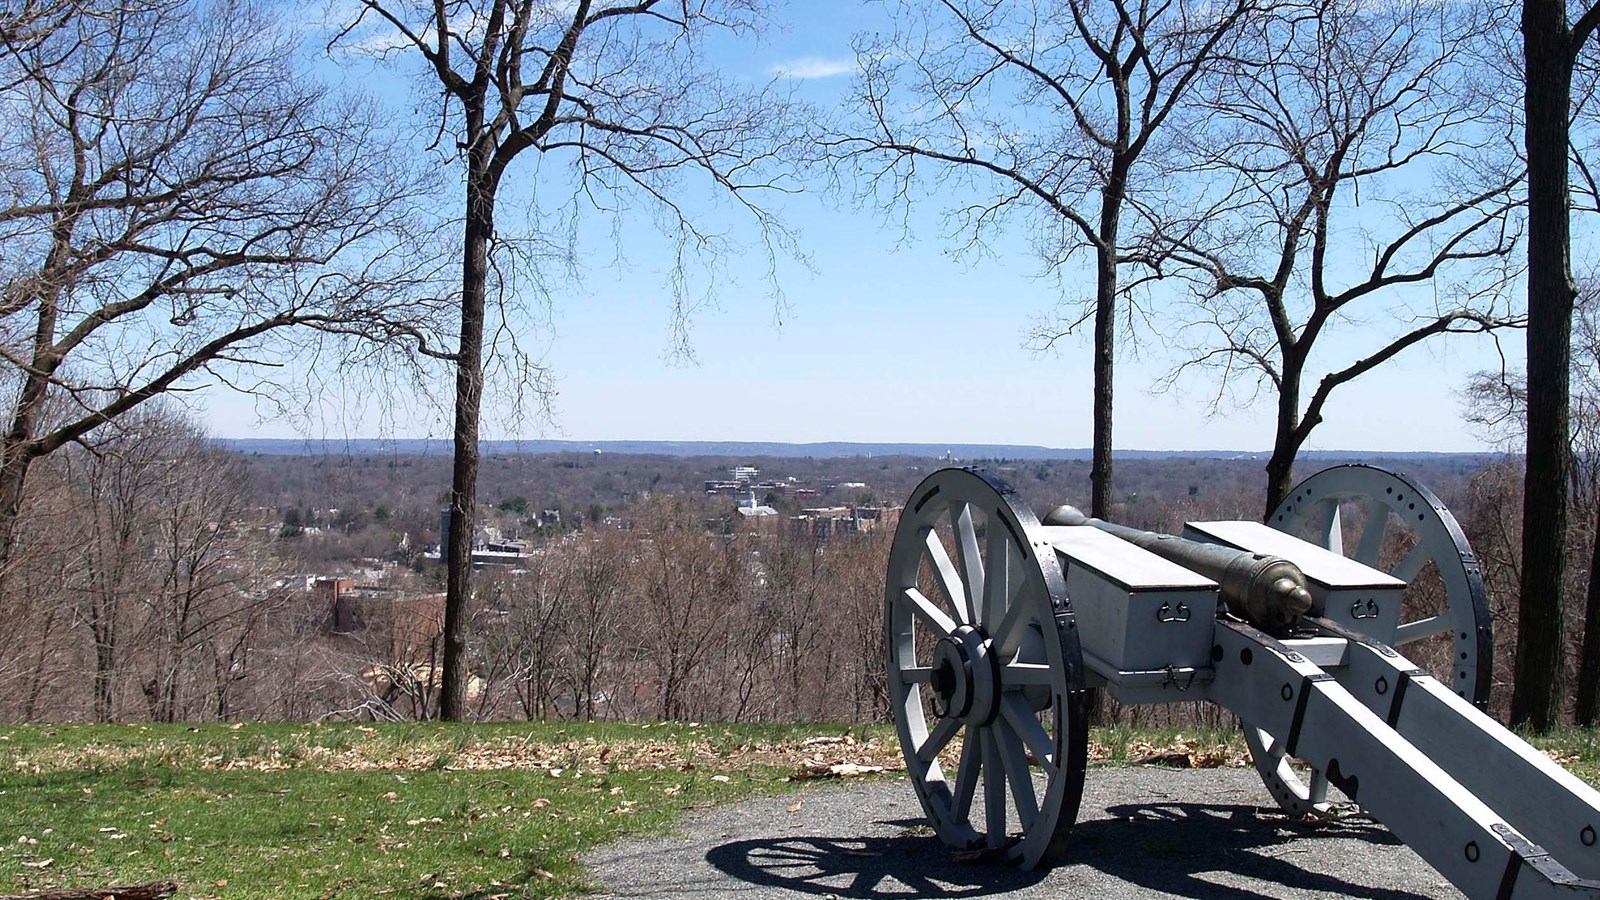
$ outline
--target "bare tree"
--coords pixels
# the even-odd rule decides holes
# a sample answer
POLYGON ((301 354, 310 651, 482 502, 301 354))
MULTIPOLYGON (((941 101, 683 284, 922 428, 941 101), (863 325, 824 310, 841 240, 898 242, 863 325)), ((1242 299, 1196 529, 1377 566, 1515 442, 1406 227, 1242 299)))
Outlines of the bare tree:
MULTIPOLYGON (((1512 412, 1525 446, 1521 560, 1514 690, 1510 714, 1512 723, 1544 732, 1559 723, 1567 691, 1566 637, 1568 609, 1570 541, 1549 538, 1570 533, 1573 489, 1585 480, 1574 470, 1586 423, 1574 419, 1585 407, 1583 384, 1574 398, 1572 375, 1586 370, 1583 347, 1573 354, 1573 322, 1585 320, 1571 266, 1571 213, 1600 211, 1600 181, 1593 170, 1595 101, 1600 70, 1585 51, 1600 24, 1600 4, 1525 0, 1521 5, 1521 46, 1506 53, 1520 68, 1523 141, 1528 177, 1527 370, 1523 376, 1481 378, 1473 386, 1474 395, 1498 394, 1497 407, 1512 412)), ((1596 585, 1600 555, 1592 554, 1575 712, 1579 721, 1592 722, 1600 709, 1600 592, 1596 585)))
POLYGON ((209 715, 226 718, 232 709, 230 698, 239 683, 257 674, 251 666, 254 645, 263 635, 267 619, 282 611, 288 592, 273 584, 283 570, 270 556, 264 533, 248 528, 249 501, 239 461, 210 443, 193 425, 174 416, 146 416, 141 431, 119 438, 117 445, 159 446, 154 481, 146 497, 144 554, 152 571, 139 599, 143 621, 135 640, 146 672, 141 685, 152 721, 176 721, 209 715))
MULTIPOLYGON (((754 198, 777 184, 766 171, 788 142, 789 104, 769 91, 746 89, 708 69, 700 45, 710 31, 747 35, 755 26, 758 0, 580 0, 570 3, 547 0, 362 0, 362 16, 340 37, 364 39, 374 19, 400 53, 419 60, 442 91, 436 133, 450 135, 466 173, 459 317, 455 351, 422 350, 449 361, 455 369, 454 450, 448 547, 447 596, 442 718, 462 716, 467 673, 466 610, 471 578, 469 549, 475 529, 480 417, 484 387, 485 329, 493 293, 503 299, 517 287, 501 266, 510 266, 508 241, 496 231, 495 213, 511 164, 526 152, 569 166, 570 212, 585 206, 618 214, 638 202, 658 219, 675 245, 678 260, 671 276, 679 334, 693 301, 684 293, 689 259, 724 249, 723 239, 692 222, 682 199, 692 183, 735 201, 769 241, 782 235, 754 198)), ((502 331, 517 326, 502 319, 502 331)))
MULTIPOLYGON (((120 422, 89 433, 78 446, 57 454, 48 470, 74 499, 72 515, 19 524, 20 545, 26 549, 44 529, 63 529, 74 537, 70 565, 61 567, 61 604, 88 637, 93 718, 100 721, 139 716, 128 709, 129 684, 142 688, 148 718, 160 721, 231 714, 237 686, 257 674, 252 655, 270 617, 282 610, 287 593, 278 582, 282 570, 270 557, 270 536, 250 526, 246 484, 237 459, 212 445, 189 421, 158 403, 129 412, 120 422)), ((46 645, 60 653, 60 642, 46 645)))
MULTIPOLYGON (((1570 552, 1581 553, 1586 544, 1590 557, 1585 588, 1582 571, 1568 572, 1563 580, 1563 619, 1581 617, 1584 625, 1578 645, 1577 679, 1574 691, 1574 718, 1578 725, 1591 726, 1600 715, 1600 292, 1587 277, 1581 284, 1576 300, 1569 386, 1569 500, 1576 517, 1566 542, 1570 552), (1586 599, 1582 611, 1577 608, 1575 598, 1581 591, 1586 599)), ((1476 372, 1463 391, 1468 418, 1506 448, 1526 446, 1528 395, 1525 373, 1505 370, 1476 372)), ((1519 564, 1509 581, 1509 594, 1515 594, 1523 573, 1519 564)), ((1512 497, 1519 508, 1515 517, 1502 511, 1503 518, 1520 523, 1520 497, 1512 497)), ((1564 679, 1567 667, 1564 636, 1561 663, 1564 679)), ((1558 707, 1565 705, 1565 695, 1556 702, 1558 707)), ((1513 546, 1520 559, 1521 546, 1513 546)))
POLYGON ((493 619, 494 627, 485 629, 485 655, 497 661, 513 690, 524 717, 531 721, 547 718, 557 710, 555 690, 568 650, 567 626, 574 601, 575 561, 558 546, 549 547, 533 558, 523 572, 503 573, 484 579, 483 589, 484 616, 493 619))
POLYGON ((1094 366, 1092 512, 1107 517, 1112 494, 1113 370, 1120 314, 1142 280, 1123 281, 1123 269, 1149 259, 1128 254, 1139 193, 1160 189, 1168 131, 1201 76, 1230 53, 1237 31, 1262 8, 1255 0, 1141 2, 1075 0, 1045 5, 1007 0, 942 0, 932 4, 899 3, 895 32, 859 43, 860 80, 852 132, 826 141, 837 159, 855 164, 876 196, 892 205, 905 204, 917 190, 923 164, 936 167, 935 186, 967 198, 950 212, 952 232, 979 249, 1013 220, 1026 228, 1049 273, 1059 274, 1082 253, 1094 260, 1093 297, 1068 300, 1064 324, 1041 324, 1035 342, 1046 348, 1092 319, 1094 366))
POLYGON ((577 554, 572 616, 566 632, 570 647, 569 679, 573 688, 576 718, 593 721, 598 707, 614 689, 605 689, 602 675, 615 658, 616 642, 623 612, 622 601, 627 579, 627 570, 632 559, 632 549, 621 533, 613 529, 597 529, 591 524, 584 534, 577 554))
POLYGON ((1506 298, 1509 276, 1503 269, 1518 236, 1519 179, 1507 135, 1478 119, 1466 50, 1485 33, 1472 8, 1413 1, 1377 6, 1344 0, 1323 0, 1315 16, 1262 21, 1251 37, 1274 53, 1259 64, 1237 64, 1204 91, 1211 124, 1193 148, 1196 213, 1156 215, 1155 256, 1184 264, 1195 287, 1186 360, 1169 375, 1169 382, 1198 369, 1218 379, 1217 401, 1245 384, 1247 397, 1269 385, 1277 406, 1274 445, 1266 467, 1265 515, 1270 515, 1291 489, 1294 462, 1336 390, 1434 336, 1488 331, 1522 323, 1506 298), (1317 356, 1324 335, 1358 324, 1370 337, 1356 358, 1333 361, 1317 356))
POLYGON ((95 721, 108 722, 119 716, 119 685, 127 650, 122 636, 132 627, 133 605, 151 585, 148 533, 151 500, 164 473, 167 443, 141 420, 149 417, 140 415, 120 437, 90 452, 74 453, 64 460, 67 484, 81 497, 87 519, 80 565, 66 582, 77 621, 86 629, 93 648, 93 713, 95 721))
MULTIPOLYGON (((415 192, 403 168, 385 151, 375 115, 333 95, 298 70, 290 32, 245 0, 206 5, 187 0, 67 0, 7 7, 0 15, 0 80, 8 110, 0 129, 0 363, 8 416, 0 429, 0 557, 8 546, 31 465, 160 394, 216 383, 258 388, 263 366, 279 365, 277 353, 301 325, 331 333, 392 334, 387 315, 415 276, 396 251, 406 246, 415 192)), ((412 320, 424 310, 419 304, 397 311, 412 320)))
POLYGON ((706 533, 698 505, 674 498, 653 499, 646 513, 650 540, 634 570, 636 594, 630 640, 655 680, 658 717, 679 720, 705 708, 691 692, 691 685, 716 658, 727 640, 726 629, 732 611, 748 593, 748 572, 736 541, 726 536, 706 533))
POLYGON ((1572 318, 1576 293, 1571 268, 1571 195, 1569 161, 1574 72, 1581 52, 1600 24, 1600 3, 1567 4, 1561 0, 1526 0, 1522 3, 1524 144, 1528 166, 1527 385, 1527 436, 1523 528, 1523 560, 1515 682, 1510 722, 1544 732, 1558 723, 1565 689, 1563 589, 1567 564, 1566 544, 1549 536, 1567 534, 1569 518, 1569 388, 1572 318))
POLYGON ((0 716, 19 721, 82 716, 87 704, 80 701, 77 689, 83 667, 73 632, 77 631, 69 580, 82 571, 83 505, 64 483, 60 466, 47 466, 45 477, 36 479, 25 498, 24 517, 32 526, 3 565, 0 581, 7 588, 0 592, 0 618, 14 625, 9 639, 0 649, 0 694, 9 700, 0 716))

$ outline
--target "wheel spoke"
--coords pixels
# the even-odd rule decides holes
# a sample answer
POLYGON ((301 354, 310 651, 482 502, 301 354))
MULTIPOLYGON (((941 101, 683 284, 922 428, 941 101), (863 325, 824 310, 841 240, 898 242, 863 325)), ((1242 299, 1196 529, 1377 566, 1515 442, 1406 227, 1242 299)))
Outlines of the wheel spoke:
POLYGON ((1033 606, 1028 603, 1012 601, 1001 618, 998 625, 989 632, 997 653, 1002 661, 1010 659, 1016 654, 1025 635, 1028 623, 1032 621, 1033 606))
POLYGON ((952 600, 956 603, 959 618, 967 624, 977 620, 976 612, 979 600, 982 595, 985 575, 983 559, 979 555, 978 542, 970 504, 962 503, 952 507, 950 513, 960 571, 966 590, 959 596, 952 594, 952 600))
POLYGON ((1390 516, 1388 507, 1374 497, 1369 503, 1362 533, 1358 541, 1353 558, 1364 565, 1376 567, 1378 561, 1390 516))
POLYGON ((948 636, 956 629, 956 623, 915 587, 904 590, 902 597, 909 605, 912 612, 918 616, 940 637, 948 636))
POLYGON ((1401 625, 1397 628, 1395 642, 1397 646, 1414 642, 1429 637, 1450 631, 1452 627, 1451 622, 1445 616, 1437 615, 1401 625))
POLYGON ((1038 817, 1038 805, 1030 771, 1021 741, 1005 722, 998 722, 994 730, 996 742, 1001 753, 1020 827, 1025 832, 1031 830, 1038 817))
POLYGON ((910 666, 900 670, 900 676, 903 683, 908 685, 913 684, 926 684, 931 680, 931 667, 910 666))
POLYGON ((1430 558, 1425 548, 1425 544, 1420 541, 1390 573, 1392 576, 1408 584, 1413 580, 1430 558))
POLYGON ((1318 502, 1313 519, 1317 526, 1316 539, 1324 548, 1343 556, 1342 518, 1339 498, 1331 497, 1318 502))
POLYGON ((982 763, 981 736, 977 728, 968 728, 965 732, 954 793, 953 817, 955 821, 964 823, 968 821, 982 763))
POLYGON ((1053 743, 1041 723, 1019 694, 1005 693, 1002 700, 1002 713, 1012 732, 1016 734, 1027 747, 1038 764, 1048 771, 1053 769, 1055 764, 1053 743))
POLYGON ((1003 686, 1038 685, 1048 686, 1054 684, 1054 678, 1050 665, 1016 662, 1001 666, 1001 681, 1003 686))
POLYGON ((988 567, 981 611, 981 621, 986 624, 1002 622, 1006 606, 1015 590, 1012 582, 1020 580, 1013 564, 1013 550, 1006 538, 1007 530, 992 516, 987 536, 987 553, 988 567))
POLYGON ((984 759, 983 773, 984 777, 986 834, 988 846, 995 848, 1003 846, 1007 839, 1006 826, 1006 783, 1003 760, 994 727, 982 728, 984 759))
POLYGON ((1264 738, 1263 742, 1266 746, 1266 753, 1269 757, 1281 760, 1286 754, 1286 744, 1285 740, 1258 729, 1257 731, 1260 738, 1264 738))
POLYGON ((1034 605, 1016 601, 1016 595, 1022 586, 1018 586, 1006 600, 1005 615, 1000 616, 1000 624, 989 630, 989 636, 994 642, 995 650, 1003 660, 1010 660, 1022 645, 1022 636, 1027 633, 1027 624, 1034 620, 1034 605))
POLYGON ((935 530, 929 528, 924 540, 927 552, 933 563, 935 577, 944 593, 949 599, 958 617, 963 617, 964 595, 965 587, 951 560, 942 540, 935 530))
POLYGON ((1322 804, 1327 802, 1327 796, 1329 781, 1325 773, 1319 769, 1312 769, 1308 790, 1308 801, 1313 804, 1322 804))
POLYGON ((939 754, 947 746, 962 724, 960 720, 952 716, 941 719, 929 736, 916 751, 916 758, 925 765, 934 762, 939 754))

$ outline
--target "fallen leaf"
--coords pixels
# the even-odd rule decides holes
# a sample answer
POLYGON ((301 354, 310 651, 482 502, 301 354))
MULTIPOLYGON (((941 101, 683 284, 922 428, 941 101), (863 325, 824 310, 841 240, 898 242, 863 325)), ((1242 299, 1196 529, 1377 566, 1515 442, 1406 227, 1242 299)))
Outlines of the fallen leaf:
POLYGON ((799 811, 802 807, 802 802, 798 801, 787 807, 787 812, 794 813, 799 811))

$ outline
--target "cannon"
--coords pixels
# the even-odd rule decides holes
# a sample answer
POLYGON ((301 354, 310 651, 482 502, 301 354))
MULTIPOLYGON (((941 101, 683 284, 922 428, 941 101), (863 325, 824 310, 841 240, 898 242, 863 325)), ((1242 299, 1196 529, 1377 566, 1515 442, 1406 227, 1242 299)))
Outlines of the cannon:
POLYGON ((1493 634, 1481 569, 1457 522, 1435 495, 1406 476, 1369 465, 1326 468, 1298 485, 1266 522, 1192 522, 1176 537, 1101 522, 1063 506, 1038 519, 1000 477, 972 468, 943 468, 926 477, 908 498, 891 546, 886 583, 885 647, 890 699, 910 782, 935 833, 948 846, 1032 868, 1060 861, 1079 810, 1088 759, 1086 689, 1101 686, 1123 705, 1210 701, 1237 715, 1261 780, 1276 803, 1292 816, 1329 814, 1338 793, 1382 823, 1470 898, 1600 897, 1600 794, 1484 713, 1492 676, 1493 634))

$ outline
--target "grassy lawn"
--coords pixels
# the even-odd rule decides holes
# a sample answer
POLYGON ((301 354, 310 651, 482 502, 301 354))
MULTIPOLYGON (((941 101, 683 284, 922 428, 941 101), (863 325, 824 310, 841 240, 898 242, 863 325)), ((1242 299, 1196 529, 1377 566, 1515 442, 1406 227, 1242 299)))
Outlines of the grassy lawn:
POLYGON ((0 730, 0 893, 68 886, 88 887, 170 878, 183 885, 181 897, 568 896, 590 887, 576 854, 621 834, 660 831, 685 809, 795 788, 797 771, 835 762, 881 764, 898 754, 887 729, 548 723, 455 726, 431 723, 375 726, 283 724, 140 726, 29 726, 0 730))
MULTIPOLYGON (((660 833, 686 809, 793 789, 836 763, 898 768, 898 750, 891 727, 527 723, 426 725, 310 724, 27 726, 0 729, 0 893, 63 887, 89 887, 170 878, 183 885, 180 897, 567 897, 593 887, 576 856, 621 834, 660 833)), ((1248 765, 1238 734, 1121 729, 1096 729, 1090 752, 1097 764, 1248 765)), ((1538 743, 1591 784, 1600 780, 1600 738, 1576 730, 1538 743)))

